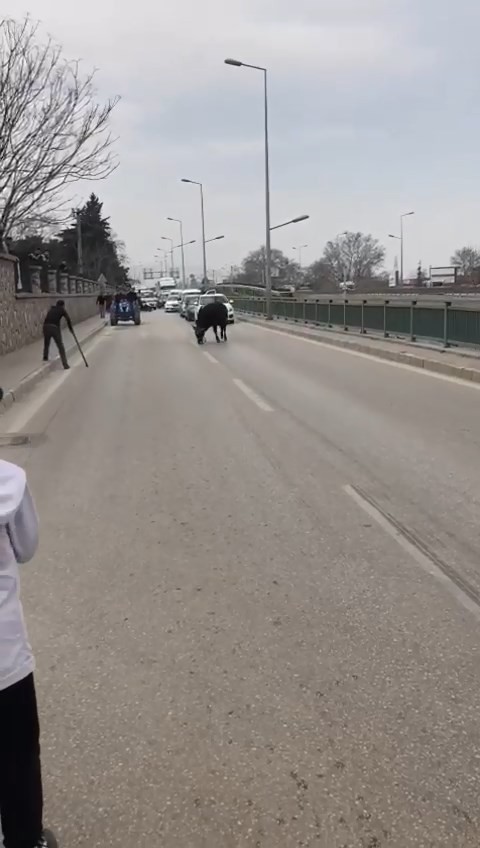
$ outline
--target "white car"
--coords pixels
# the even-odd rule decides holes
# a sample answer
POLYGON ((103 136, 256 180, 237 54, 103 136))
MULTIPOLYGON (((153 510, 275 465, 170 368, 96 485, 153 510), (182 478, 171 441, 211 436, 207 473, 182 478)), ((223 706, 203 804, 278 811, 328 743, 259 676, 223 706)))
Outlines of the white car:
POLYGON ((173 295, 169 295, 166 301, 165 306, 165 312, 176 313, 180 312, 181 304, 181 300, 180 295, 177 294, 173 295))
POLYGON ((228 324, 235 324, 235 315, 233 305, 224 294, 214 292, 210 293, 208 292, 205 294, 200 296, 199 301, 195 309, 195 322, 197 319, 199 310, 204 306, 211 303, 216 302, 224 303, 227 308, 228 318, 228 324))

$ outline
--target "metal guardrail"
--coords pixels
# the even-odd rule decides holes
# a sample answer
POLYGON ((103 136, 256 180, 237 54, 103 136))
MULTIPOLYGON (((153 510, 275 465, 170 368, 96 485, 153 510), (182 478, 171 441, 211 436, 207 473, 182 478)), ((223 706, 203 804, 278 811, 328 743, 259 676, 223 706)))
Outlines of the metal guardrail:
MULTIPOLYGON (((365 299, 296 300, 275 298, 272 302, 273 317, 293 322, 356 331, 362 334, 374 333, 389 337, 407 338, 411 341, 421 340, 436 341, 445 347, 456 346, 480 346, 480 309, 475 305, 462 305, 449 301, 433 304, 412 300, 408 303, 388 300, 370 302, 365 299)), ((254 297, 235 297, 234 302, 236 310, 265 318, 266 310, 266 298, 254 297)))

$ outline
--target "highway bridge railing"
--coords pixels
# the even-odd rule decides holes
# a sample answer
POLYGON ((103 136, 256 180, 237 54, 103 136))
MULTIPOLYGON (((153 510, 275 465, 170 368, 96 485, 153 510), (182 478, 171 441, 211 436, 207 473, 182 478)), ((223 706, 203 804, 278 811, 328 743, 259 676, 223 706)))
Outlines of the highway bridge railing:
MULTIPOLYGON (((380 299, 370 300, 358 298, 325 298, 298 300, 274 297, 272 301, 273 319, 365 334, 373 333, 388 338, 405 338, 412 342, 419 340, 432 341, 446 347, 457 346, 480 347, 480 305, 447 301, 427 302, 380 299)), ((264 297, 233 296, 233 302, 238 312, 260 317, 266 317, 266 301, 264 297)))

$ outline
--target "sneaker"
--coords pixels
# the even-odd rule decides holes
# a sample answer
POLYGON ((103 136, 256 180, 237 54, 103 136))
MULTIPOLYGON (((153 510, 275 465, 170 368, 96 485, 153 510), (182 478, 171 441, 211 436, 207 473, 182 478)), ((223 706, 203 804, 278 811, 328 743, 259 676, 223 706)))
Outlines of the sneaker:
POLYGON ((58 848, 58 843, 56 838, 54 834, 49 830, 45 829, 40 840, 37 844, 36 848, 58 848))

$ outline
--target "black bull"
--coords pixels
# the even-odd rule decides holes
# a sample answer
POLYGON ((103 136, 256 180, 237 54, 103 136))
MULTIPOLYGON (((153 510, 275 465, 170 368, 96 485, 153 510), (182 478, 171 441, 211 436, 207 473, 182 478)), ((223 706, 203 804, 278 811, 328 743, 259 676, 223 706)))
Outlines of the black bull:
POLYGON ((204 341, 205 333, 209 328, 213 328, 216 340, 219 344, 220 340, 227 341, 227 335, 226 331, 228 320, 228 311, 226 305, 220 302, 215 302, 203 306, 199 311, 196 323, 194 329, 198 344, 202 344, 204 341), (218 328, 220 328, 220 339, 218 335, 218 328))

